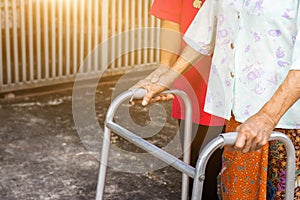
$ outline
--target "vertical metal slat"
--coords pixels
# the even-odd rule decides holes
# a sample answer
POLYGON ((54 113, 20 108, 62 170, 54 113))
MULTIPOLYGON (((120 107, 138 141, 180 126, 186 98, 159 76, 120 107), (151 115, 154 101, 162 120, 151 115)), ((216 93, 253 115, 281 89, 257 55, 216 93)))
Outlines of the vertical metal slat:
POLYGON ((116 36, 115 38, 116 32, 116 0, 111 0, 111 23, 110 21, 111 25, 111 38, 112 36, 111 47, 110 45, 111 49, 111 58, 110 58, 112 62, 111 65, 111 69, 114 69, 115 67, 115 60, 112 59, 115 58, 115 53, 116 47, 115 49, 116 41, 115 42, 116 38, 116 36))
POLYGON ((32 0, 28 0, 28 30, 29 34, 28 38, 29 42, 29 67, 30 81, 33 81, 34 79, 34 53, 33 48, 34 50, 33 43, 33 19, 32 0))
MULTIPOLYGON (((95 0, 97 1, 94 1, 94 48, 97 48, 99 40, 98 39, 99 29, 98 31, 99 27, 98 28, 99 24, 99 1, 95 0)), ((93 70, 96 71, 98 71, 98 56, 94 56, 94 66, 93 70)))
POLYGON ((58 1, 58 76, 61 77, 62 77, 63 73, 63 2, 65 1, 58 1))
MULTIPOLYGON (((131 29, 132 31, 135 27, 135 21, 136 17, 135 13, 135 9, 136 3, 135 5, 135 0, 131 0, 131 9, 130 7, 131 13, 131 20, 130 18, 131 25, 131 29)), ((135 50, 135 36, 136 35, 132 34, 130 36, 130 46, 131 50, 135 50)), ((130 62, 132 66, 135 65, 135 52, 132 52, 130 58, 130 62)))
MULTIPOLYGON (((84 58, 84 33, 85 29, 84 25, 85 15, 85 5, 84 0, 80 0, 81 4, 80 5, 80 47, 79 51, 80 59, 79 63, 81 64, 83 62, 84 58)), ((81 72, 83 72, 83 68, 81 66, 80 71, 81 72)))
POLYGON ((142 5, 141 0, 140 2, 137 6, 138 12, 137 16, 138 22, 138 28, 137 45, 138 50, 137 53, 137 64, 140 65, 142 61, 142 49, 141 51, 142 45, 142 16, 143 18, 142 13, 142 5))
POLYGON ((70 2, 71 2, 70 0, 66 0, 65 2, 66 18, 66 48, 65 46, 66 52, 65 60, 66 64, 66 75, 69 76, 70 74, 70 26, 71 28, 70 23, 71 25, 70 20, 70 4, 71 6, 70 2))
POLYGON ((43 25, 44 31, 44 54, 45 59, 44 63, 45 69, 45 78, 48 79, 49 79, 49 37, 48 20, 48 1, 44 1, 44 16, 43 14, 44 20, 44 27, 43 25))
POLYGON ((78 61, 77 51, 78 45, 78 24, 77 26, 78 20, 78 2, 77 0, 73 0, 73 25, 72 23, 73 30, 72 28, 73 36, 73 72, 75 75, 77 71, 78 61))
POLYGON ((21 17, 21 45, 22 63, 22 81, 25 82, 27 81, 27 69, 26 52, 26 36, 25 17, 25 5, 24 1, 20 1, 21 17))
POLYGON ((51 76, 53 79, 56 75, 56 1, 54 0, 50 2, 52 3, 51 6, 51 61, 52 65, 51 66, 52 72, 51 76))
MULTIPOLYGON (((2 37, 2 28, 3 30, 2 23, 2 15, 0 14, 0 39, 1 37, 0 42, 0 90, 1 92, 1 87, 4 83, 3 76, 4 70, 3 72, 4 68, 3 62, 3 58, 2 54, 3 56, 2 37)), ((0 8, 0 13, 2 12, 1 7, 0 8)))
MULTIPOLYGON (((143 42, 143 46, 146 47, 148 46, 148 39, 149 41, 148 34, 149 36, 148 32, 149 28, 148 30, 148 24, 149 8, 149 0, 144 0, 144 28, 145 26, 144 30, 146 30, 142 33, 144 33, 143 40, 144 38, 143 42)), ((144 49, 143 52, 143 63, 147 63, 148 59, 148 51, 149 51, 148 49, 144 49)))
MULTIPOLYGON (((124 30, 125 36, 125 43, 124 41, 125 48, 124 46, 125 52, 128 52, 129 50, 129 0, 125 0, 124 2, 125 6, 124 5, 125 19, 124 17, 125 21, 125 26, 124 30)), ((124 65, 127 66, 129 65, 129 53, 126 53, 124 60, 124 65)))
POLYGON ((42 74, 42 69, 41 71, 42 66, 41 65, 41 24, 40 20, 41 16, 40 11, 40 0, 36 0, 35 5, 36 3, 36 17, 35 15, 36 21, 36 30, 35 28, 36 34, 36 45, 37 63, 37 76, 38 80, 41 80, 42 74))
POLYGON ((14 67, 15 83, 19 83, 19 64, 18 47, 18 35, 17 28, 18 24, 17 17, 16 0, 14 0, 12 1, 13 21, 13 35, 14 55, 14 67))
POLYGON ((108 7, 108 2, 109 1, 106 0, 102 1, 101 19, 102 29, 102 41, 101 58, 101 66, 102 66, 101 70, 103 70, 107 67, 108 63, 108 46, 107 42, 108 36, 108 11, 109 5, 108 7))
POLYGON ((7 83, 10 84, 12 83, 11 64, 11 55, 10 38, 10 34, 9 13, 9 1, 7 0, 5 0, 5 5, 4 3, 5 11, 5 33, 6 51, 6 58, 7 76, 7 83))
MULTIPOLYGON (((92 50, 92 9, 93 11, 92 6, 92 0, 88 0, 88 4, 87 8, 89 12, 86 14, 88 14, 87 17, 87 55, 89 55, 92 50)), ((91 65, 92 63, 90 58, 86 60, 88 61, 87 62, 88 72, 91 72, 91 65)))
MULTIPOLYGON (((150 28, 151 26, 150 35, 150 44, 154 44, 155 30, 154 32, 155 26, 155 18, 154 16, 150 16, 150 28)), ((150 57, 149 62, 152 63, 154 62, 154 55, 155 49, 150 49, 149 56, 150 57)), ((153 1, 154 0, 151 0, 151 4, 153 1)))
MULTIPOLYGON (((122 14, 122 9, 123 5, 122 2, 124 1, 119 1, 118 6, 117 4, 118 8, 118 22, 117 20, 118 25, 117 30, 118 34, 121 34, 122 32, 122 25, 123 21, 122 14)), ((121 42, 120 37, 117 38, 119 38, 117 42, 117 53, 118 51, 117 55, 121 55, 121 51, 123 47, 122 46, 122 40, 121 42)), ((117 67, 120 68, 122 67, 122 61, 121 57, 119 58, 117 58, 117 67)))

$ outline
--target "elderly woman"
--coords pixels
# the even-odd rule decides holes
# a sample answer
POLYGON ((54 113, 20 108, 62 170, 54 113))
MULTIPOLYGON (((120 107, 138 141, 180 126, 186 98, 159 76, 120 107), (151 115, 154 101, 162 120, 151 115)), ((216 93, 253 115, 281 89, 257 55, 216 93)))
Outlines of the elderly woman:
POLYGON ((223 167, 221 177, 222 198, 226 200, 241 199, 284 199, 286 153, 281 143, 277 142, 268 143, 268 138, 273 130, 279 131, 288 135, 292 140, 296 149, 297 162, 296 170, 295 195, 296 199, 300 199, 300 178, 299 174, 300 140, 300 91, 300 2, 296 0, 277 1, 265 0, 243 0, 239 1, 227 0, 206 0, 189 28, 185 34, 184 39, 188 45, 174 64, 169 69, 164 71, 158 70, 150 75, 156 79, 148 78, 148 84, 140 85, 149 91, 142 101, 145 106, 153 96, 168 88, 179 75, 184 72, 203 55, 211 55, 214 51, 204 111, 230 120, 226 126, 229 131, 237 131, 239 136, 233 148, 225 148, 223 156, 223 167))

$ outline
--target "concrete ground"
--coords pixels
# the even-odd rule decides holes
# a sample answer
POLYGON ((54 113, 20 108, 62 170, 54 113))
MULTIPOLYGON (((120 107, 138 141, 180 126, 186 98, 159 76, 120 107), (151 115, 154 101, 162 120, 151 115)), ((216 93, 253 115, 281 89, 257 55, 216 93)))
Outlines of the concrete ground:
MULTIPOLYGON (((92 150, 86 148, 85 143, 78 132, 78 127, 75 126, 72 107, 72 84, 50 88, 18 93, 2 96, 0 107, 0 200, 7 200, 80 200, 89 200, 95 198, 98 174, 100 145, 92 150)), ((173 200, 180 199, 181 174, 171 167, 167 166, 157 170, 138 173, 131 173, 108 168, 105 191, 105 199, 110 200, 131 200, 148 199, 159 200, 168 199, 173 200)), ((116 90, 120 77, 116 77, 112 80, 102 80, 97 88, 95 99, 95 108, 100 127, 103 127, 106 111, 116 90)), ((148 139, 152 142, 164 147, 173 138, 177 128, 176 121, 168 117, 161 132, 148 139)), ((136 123, 149 124, 149 116, 143 107, 138 105, 130 109, 130 114, 136 123)), ((141 152, 140 150, 114 134, 113 143, 129 152, 141 152)), ((170 112, 170 103, 164 103, 163 105, 169 116, 170 112)), ((87 92, 84 96, 89 97, 94 95, 87 92)), ((81 88, 84 93, 89 86, 81 88)), ((131 156, 131 160, 136 159, 131 156)), ((124 164, 120 161, 119 165, 124 164)))

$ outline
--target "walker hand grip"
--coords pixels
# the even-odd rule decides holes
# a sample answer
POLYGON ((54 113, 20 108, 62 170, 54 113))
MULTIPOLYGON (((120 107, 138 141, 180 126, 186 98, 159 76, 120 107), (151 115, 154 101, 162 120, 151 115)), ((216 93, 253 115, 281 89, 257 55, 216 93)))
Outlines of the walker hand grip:
POLYGON ((224 146, 228 145, 233 146, 235 143, 237 139, 238 135, 238 133, 236 132, 229 132, 231 133, 220 134, 220 136, 224 138, 224 146))
POLYGON ((141 99, 147 94, 147 90, 143 88, 137 88, 136 89, 132 89, 128 90, 133 93, 132 94, 131 100, 136 99, 141 99))

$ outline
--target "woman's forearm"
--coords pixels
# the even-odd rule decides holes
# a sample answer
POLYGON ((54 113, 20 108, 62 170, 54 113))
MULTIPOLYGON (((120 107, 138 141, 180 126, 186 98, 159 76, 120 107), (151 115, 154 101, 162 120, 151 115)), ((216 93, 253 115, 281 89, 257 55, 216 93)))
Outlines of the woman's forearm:
POLYGON ((160 61, 161 65, 146 78, 147 79, 154 83, 157 82, 168 87, 170 87, 175 80, 179 76, 186 71, 192 66, 198 62, 202 56, 197 52, 187 45, 181 52, 182 35, 180 33, 180 25, 174 22, 166 20, 162 20, 161 25, 160 40, 161 44, 160 57, 160 61))
POLYGON ((271 121, 272 119, 275 126, 278 122, 279 122, 281 118, 286 112, 300 97, 300 70, 291 70, 284 81, 276 91, 272 97, 262 108, 259 112, 265 114, 271 121))
POLYGON ((161 52, 160 63, 163 65, 170 66, 173 71, 179 74, 181 74, 188 70, 190 67, 198 62, 202 56, 197 52, 195 50, 188 46, 181 51, 182 36, 180 33, 180 25, 177 23, 166 20, 162 20, 161 25, 161 34, 160 38, 161 46, 161 52))
POLYGON ((172 67, 172 69, 178 73, 182 74, 183 73, 189 69, 199 61, 203 56, 203 55, 196 51, 194 49, 187 45, 181 53, 179 58, 177 60, 172 67))
POLYGON ((171 66, 175 63, 181 50, 182 36, 180 32, 180 24, 171 21, 165 20, 161 20, 160 43, 160 62, 162 65, 171 66))
POLYGON ((192 49, 192 48, 188 46, 187 45, 181 54, 173 65, 173 66, 164 71, 163 73, 159 75, 158 83, 165 86, 169 88, 178 77, 186 71, 192 66, 196 63, 201 59, 203 55, 192 49))

